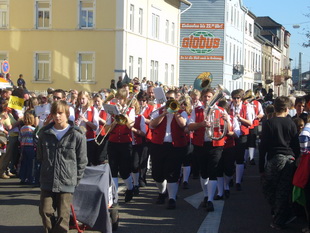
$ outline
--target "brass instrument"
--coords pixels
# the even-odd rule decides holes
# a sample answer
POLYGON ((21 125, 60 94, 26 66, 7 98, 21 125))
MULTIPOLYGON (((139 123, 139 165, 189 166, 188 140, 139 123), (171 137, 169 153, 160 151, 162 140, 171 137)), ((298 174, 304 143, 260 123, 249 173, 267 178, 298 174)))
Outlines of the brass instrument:
POLYGON ((130 101, 127 106, 123 110, 120 114, 115 116, 114 119, 113 123, 112 123, 100 142, 98 142, 98 138, 102 131, 105 126, 105 124, 103 127, 97 136, 96 135, 95 142, 99 145, 101 145, 103 141, 104 141, 106 137, 114 128, 117 124, 124 125, 128 123, 127 117, 125 116, 130 106, 138 93, 139 92, 135 93, 130 101))
POLYGON ((221 126, 221 118, 225 117, 224 116, 224 113, 217 107, 216 103, 220 100, 226 95, 230 95, 229 91, 222 86, 223 85, 218 85, 217 90, 213 97, 210 101, 208 106, 205 110, 205 112, 206 120, 211 123, 210 127, 206 127, 206 132, 209 137, 213 140, 221 140, 226 134, 228 130, 228 122, 224 120, 224 125, 222 129, 221 126), (219 112, 218 116, 215 115, 215 111, 219 111, 219 112), (215 132, 218 132, 221 135, 217 136, 215 135, 215 132), (215 129, 219 130, 215 131, 215 129))
POLYGON ((178 111, 179 111, 180 107, 180 103, 177 100, 173 99, 172 100, 168 100, 165 105, 166 106, 159 107, 161 108, 156 109, 153 111, 152 111, 150 115, 151 115, 157 111, 161 110, 161 109, 165 108, 168 110, 166 111, 170 113, 174 113, 178 111))
POLYGON ((115 89, 111 89, 111 90, 109 94, 104 101, 104 104, 108 103, 110 101, 115 98, 115 96, 117 92, 115 89))
POLYGON ((209 72, 204 72, 200 74, 196 77, 196 78, 194 82, 194 89, 196 89, 200 91, 204 89, 209 87, 212 81, 213 77, 211 73, 209 72))

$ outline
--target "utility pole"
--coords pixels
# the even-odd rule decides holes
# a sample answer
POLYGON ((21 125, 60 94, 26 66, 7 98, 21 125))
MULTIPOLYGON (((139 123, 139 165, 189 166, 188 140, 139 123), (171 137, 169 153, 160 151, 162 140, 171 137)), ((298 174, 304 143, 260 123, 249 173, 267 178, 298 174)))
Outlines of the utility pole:
POLYGON ((299 68, 298 66, 299 70, 298 83, 298 90, 301 91, 302 81, 302 70, 301 66, 302 62, 302 54, 303 53, 299 52, 299 68))

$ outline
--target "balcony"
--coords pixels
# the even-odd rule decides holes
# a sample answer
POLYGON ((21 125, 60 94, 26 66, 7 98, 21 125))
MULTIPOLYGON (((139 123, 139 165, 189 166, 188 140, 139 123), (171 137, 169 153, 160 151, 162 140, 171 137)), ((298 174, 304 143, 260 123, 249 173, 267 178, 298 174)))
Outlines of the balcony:
POLYGON ((285 77, 282 75, 274 75, 274 83, 276 86, 280 86, 280 85, 284 84, 285 80, 285 77))
POLYGON ((265 82, 266 84, 270 84, 273 83, 274 79, 273 81, 273 77, 272 72, 266 71, 264 74, 265 78, 265 82))
POLYGON ((291 71, 290 67, 287 67, 282 70, 283 77, 284 75, 285 80, 291 79, 292 77, 292 69, 291 71))

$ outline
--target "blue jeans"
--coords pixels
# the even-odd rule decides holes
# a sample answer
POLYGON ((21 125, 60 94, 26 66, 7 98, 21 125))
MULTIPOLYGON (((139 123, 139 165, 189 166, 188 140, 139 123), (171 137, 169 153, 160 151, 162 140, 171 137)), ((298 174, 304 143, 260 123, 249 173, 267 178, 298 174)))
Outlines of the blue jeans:
POLYGON ((22 147, 22 157, 20 170, 19 175, 20 179, 24 182, 26 181, 29 183, 34 183, 35 179, 35 173, 34 169, 35 165, 35 151, 33 146, 26 146, 22 147))

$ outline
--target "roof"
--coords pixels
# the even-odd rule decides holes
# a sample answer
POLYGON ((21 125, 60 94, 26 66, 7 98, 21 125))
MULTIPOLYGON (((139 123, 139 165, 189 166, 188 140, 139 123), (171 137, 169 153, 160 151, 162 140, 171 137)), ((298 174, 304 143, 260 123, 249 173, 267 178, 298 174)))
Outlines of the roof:
POLYGON ((255 23, 256 22, 263 27, 282 27, 282 25, 278 23, 268 16, 264 16, 262 17, 258 17, 255 19, 255 23))

